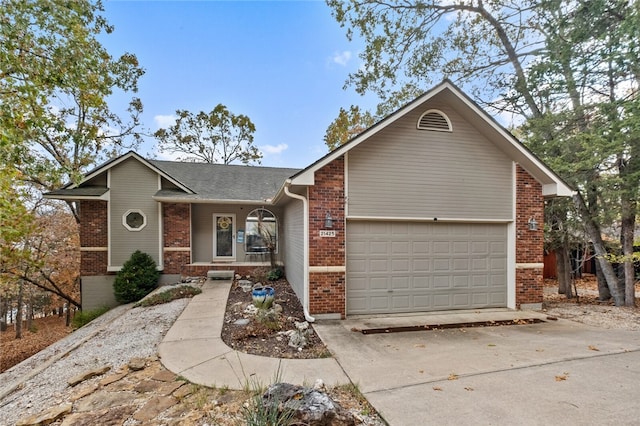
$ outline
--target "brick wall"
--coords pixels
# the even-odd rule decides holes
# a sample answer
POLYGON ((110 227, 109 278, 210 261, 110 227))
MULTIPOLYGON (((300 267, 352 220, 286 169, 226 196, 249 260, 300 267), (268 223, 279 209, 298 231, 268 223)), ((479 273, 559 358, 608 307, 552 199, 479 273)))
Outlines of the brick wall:
POLYGON ((519 308, 523 304, 540 304, 543 300, 543 262, 544 252, 543 248, 544 236, 544 201, 541 184, 531 177, 531 175, 518 165, 516 169, 516 307, 519 308), (530 231, 528 223, 530 218, 534 218, 538 224, 538 231, 530 231))
POLYGON ((191 211, 191 204, 166 203, 162 205, 163 219, 163 242, 164 250, 163 252, 164 274, 177 274, 190 275, 185 273, 185 266, 191 263, 191 233, 190 229, 191 211), (182 250, 166 250, 168 249, 184 249, 182 250))
POLYGON ((81 263, 80 272, 81 276, 90 276, 103 275, 107 274, 108 258, 107 248, 108 242, 108 227, 107 202, 96 200, 86 201, 79 201, 80 231, 81 263))
MULTIPOLYGON (((308 192, 309 206, 309 267, 319 266, 342 267, 346 265, 345 239, 344 180, 344 158, 340 157, 322 168, 315 173, 315 185, 310 187, 308 192), (333 219, 333 226, 330 230, 335 231, 335 237, 320 237, 319 230, 325 230, 325 218, 328 211, 333 219)), ((311 272, 309 278, 310 304, 309 308, 310 314, 340 313, 343 318, 346 313, 345 299, 346 295, 345 290, 346 272, 333 272, 311 272)))

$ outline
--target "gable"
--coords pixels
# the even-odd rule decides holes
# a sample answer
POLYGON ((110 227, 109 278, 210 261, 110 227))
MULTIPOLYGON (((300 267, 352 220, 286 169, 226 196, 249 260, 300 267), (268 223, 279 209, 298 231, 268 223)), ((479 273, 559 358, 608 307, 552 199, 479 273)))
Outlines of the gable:
POLYGON ((497 146, 482 135, 448 104, 436 97, 427 103, 403 116, 349 151, 347 165, 348 217, 469 219, 478 220, 511 220, 513 215, 513 162, 497 146), (421 130, 418 124, 425 111, 438 110, 450 123, 451 131, 431 130, 421 130))

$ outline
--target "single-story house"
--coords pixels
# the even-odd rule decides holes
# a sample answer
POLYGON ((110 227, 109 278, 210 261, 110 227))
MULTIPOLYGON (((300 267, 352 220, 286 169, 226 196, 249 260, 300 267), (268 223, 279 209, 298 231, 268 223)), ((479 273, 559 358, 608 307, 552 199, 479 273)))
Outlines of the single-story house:
POLYGON ((278 260, 284 267, 287 279, 303 304, 308 318, 344 318, 351 315, 408 313, 443 310, 494 308, 529 308, 541 306, 543 279, 543 211, 545 198, 571 195, 572 191, 561 179, 450 81, 445 81, 302 170, 278 168, 162 161, 143 158, 133 151, 107 162, 89 173, 79 182, 49 193, 46 197, 78 202, 80 218, 82 302, 84 309, 113 303, 112 286, 114 275, 137 248, 153 256, 166 281, 185 276, 203 276, 212 270, 232 270, 243 274, 258 266, 267 267, 265 236, 256 230, 268 223, 278 260))

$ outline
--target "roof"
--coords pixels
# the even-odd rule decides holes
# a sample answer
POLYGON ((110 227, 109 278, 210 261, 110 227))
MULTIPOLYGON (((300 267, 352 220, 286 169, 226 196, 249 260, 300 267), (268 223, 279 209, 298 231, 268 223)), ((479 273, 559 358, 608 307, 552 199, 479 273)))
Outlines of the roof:
POLYGON ((574 192, 570 186, 566 183, 509 132, 450 81, 444 81, 419 97, 359 134, 343 145, 335 149, 295 175, 288 181, 292 185, 313 185, 315 172, 346 153, 385 128, 436 97, 440 97, 455 109, 482 134, 541 183, 544 197, 565 196, 571 196, 574 192))
POLYGON ((172 184, 157 192, 154 197, 157 201, 178 202, 223 202, 232 203, 236 202, 265 204, 265 200, 272 199, 287 179, 301 170, 299 169, 217 164, 152 160, 148 160, 131 151, 121 156, 106 162, 87 173, 78 184, 70 183, 60 189, 43 194, 47 198, 71 200, 92 199, 108 200, 109 188, 92 185, 90 181, 115 166, 131 158, 135 159, 155 172, 172 184))
POLYGON ((264 167, 259 167, 240 165, 229 165, 198 163, 191 163, 149 160, 151 164, 191 189, 194 194, 186 194, 182 191, 172 190, 160 190, 154 198, 162 201, 177 198, 192 202, 217 200, 232 201, 258 201, 262 202, 273 197, 281 187, 287 178, 297 173, 300 169, 264 167))

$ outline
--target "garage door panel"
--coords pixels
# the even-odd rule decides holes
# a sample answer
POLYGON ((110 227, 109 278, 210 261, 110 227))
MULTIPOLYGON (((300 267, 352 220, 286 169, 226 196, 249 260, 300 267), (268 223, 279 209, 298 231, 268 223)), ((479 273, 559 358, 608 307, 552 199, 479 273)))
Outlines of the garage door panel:
POLYGON ((347 226, 347 314, 409 312, 506 306, 507 228, 506 224, 462 224, 402 222, 349 222, 347 226))

